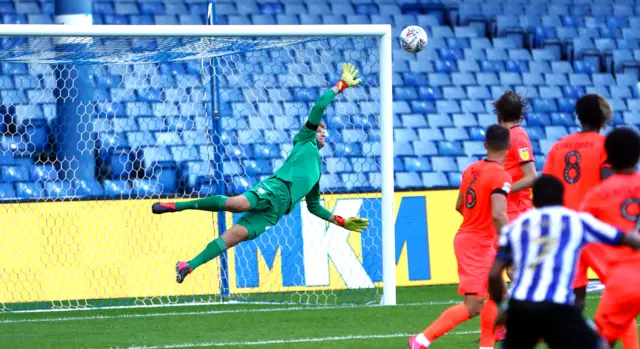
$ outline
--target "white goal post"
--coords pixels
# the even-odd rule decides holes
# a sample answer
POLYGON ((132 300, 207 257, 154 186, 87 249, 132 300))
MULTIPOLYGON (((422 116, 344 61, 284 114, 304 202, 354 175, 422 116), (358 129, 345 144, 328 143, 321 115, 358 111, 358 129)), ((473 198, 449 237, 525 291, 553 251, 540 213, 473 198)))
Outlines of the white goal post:
MULTIPOLYGON (((110 37, 117 38, 219 38, 258 38, 265 37, 280 38, 303 37, 315 38, 338 37, 375 37, 377 41, 379 61, 379 112, 381 175, 381 190, 382 274, 383 290, 381 305, 396 305, 396 255, 394 197, 394 164, 392 92, 392 31, 390 25, 233 25, 205 26, 183 25, 179 26, 157 25, 138 25, 134 26, 114 25, 96 25, 90 26, 68 25, 0 25, 0 36, 6 39, 12 37, 53 39, 56 44, 66 39, 81 38, 85 39, 110 37)), ((73 65, 74 62, 60 61, 56 63, 73 65)), ((203 57, 211 58, 203 53, 203 57)), ((192 60, 200 57, 191 57, 192 60)), ((36 60, 35 63, 44 63, 36 60)), ((168 265, 173 261, 167 261, 168 265)))

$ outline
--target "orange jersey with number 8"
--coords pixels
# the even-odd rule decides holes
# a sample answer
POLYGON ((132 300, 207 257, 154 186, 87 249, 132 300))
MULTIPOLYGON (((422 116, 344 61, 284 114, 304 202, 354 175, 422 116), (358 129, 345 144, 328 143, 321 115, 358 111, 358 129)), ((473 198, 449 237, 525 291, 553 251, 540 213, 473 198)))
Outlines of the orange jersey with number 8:
POLYGON ((605 165, 607 157, 604 147, 605 137, 596 132, 579 132, 564 137, 557 141, 549 151, 542 173, 552 175, 561 180, 564 186, 564 199, 565 207, 575 210, 578 210, 585 196, 589 190, 601 182, 601 170, 605 165))
POLYGON ((463 221, 459 229, 458 234, 472 234, 489 244, 495 244, 496 230, 493 223, 492 214, 491 195, 496 193, 508 195, 511 189, 512 180, 510 175, 504 169, 501 164, 493 161, 481 160, 473 163, 466 168, 462 175, 462 181, 459 190, 463 198, 462 212, 463 216, 463 221))

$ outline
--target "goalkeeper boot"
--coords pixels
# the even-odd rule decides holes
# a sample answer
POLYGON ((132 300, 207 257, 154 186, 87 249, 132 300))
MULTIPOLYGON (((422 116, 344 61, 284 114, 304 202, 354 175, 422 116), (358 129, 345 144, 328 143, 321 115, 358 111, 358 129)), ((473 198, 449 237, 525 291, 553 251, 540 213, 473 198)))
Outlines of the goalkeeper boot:
POLYGON ((178 283, 182 283, 186 277, 186 276, 190 274, 193 270, 189 265, 188 263, 180 261, 176 263, 176 282, 178 283))
POLYGON ((409 338, 408 347, 410 349, 428 349, 416 341, 416 339, 417 335, 415 335, 409 338))
POLYGON ((157 202, 152 205, 152 212, 155 214, 161 214, 165 213, 176 212, 177 210, 176 211, 175 203, 165 202, 157 202))

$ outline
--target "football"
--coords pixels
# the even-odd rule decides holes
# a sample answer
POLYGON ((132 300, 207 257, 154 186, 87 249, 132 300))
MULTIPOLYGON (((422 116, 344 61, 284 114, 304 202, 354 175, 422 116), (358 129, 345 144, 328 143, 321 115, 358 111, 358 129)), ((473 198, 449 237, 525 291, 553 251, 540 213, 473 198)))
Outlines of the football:
POLYGON ((412 25, 407 27, 401 32, 400 37, 400 43, 404 50, 408 52, 415 53, 422 51, 427 44, 428 39, 427 34, 425 30, 419 26, 412 25))

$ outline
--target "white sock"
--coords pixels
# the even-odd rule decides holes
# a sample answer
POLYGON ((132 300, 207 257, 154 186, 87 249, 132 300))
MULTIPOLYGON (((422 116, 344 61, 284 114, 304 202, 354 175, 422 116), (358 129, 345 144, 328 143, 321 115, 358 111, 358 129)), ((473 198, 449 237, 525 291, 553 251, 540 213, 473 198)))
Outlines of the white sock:
POLYGON ((432 343, 423 335, 425 334, 421 333, 417 335, 416 340, 419 344, 425 347, 427 347, 432 343))

